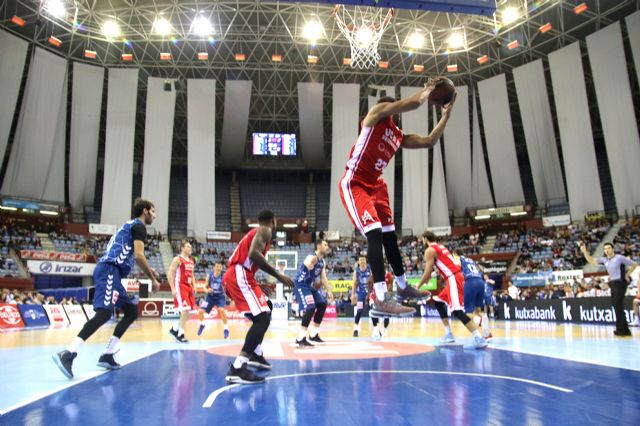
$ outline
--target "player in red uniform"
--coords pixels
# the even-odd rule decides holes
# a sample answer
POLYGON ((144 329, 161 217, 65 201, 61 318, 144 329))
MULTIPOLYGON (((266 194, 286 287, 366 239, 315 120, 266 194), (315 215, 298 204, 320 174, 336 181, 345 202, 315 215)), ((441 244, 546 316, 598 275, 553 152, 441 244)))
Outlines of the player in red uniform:
POLYGON ((253 323, 247 333, 241 352, 230 366, 225 379, 231 383, 248 384, 265 382, 264 377, 258 376, 248 369, 248 365, 263 370, 271 370, 271 365, 264 359, 261 344, 269 326, 271 310, 270 303, 266 298, 254 277, 255 273, 259 268, 287 286, 292 287, 293 283, 292 279, 280 273, 271 266, 265 258, 272 238, 272 234, 276 227, 276 219, 274 213, 268 210, 264 210, 259 213, 258 218, 259 227, 252 230, 244 236, 229 259, 227 271, 223 278, 223 286, 227 294, 234 302, 237 310, 246 312, 246 315, 253 323))
POLYGON ((170 334, 176 338, 179 342, 188 343, 184 335, 184 329, 191 313, 197 310, 194 293, 194 287, 195 280, 193 274, 195 263, 191 257, 192 251, 192 245, 187 241, 183 240, 181 244, 181 251, 180 255, 174 257, 171 263, 167 277, 174 297, 174 308, 180 311, 180 318, 178 324, 174 324, 170 330, 170 334))
POLYGON ((441 136, 448 121, 455 97, 442 110, 442 119, 427 137, 411 134, 404 134, 398 126, 398 114, 417 109, 424 103, 435 86, 437 80, 430 79, 423 90, 410 97, 397 101, 391 97, 383 97, 370 110, 362 122, 361 131, 355 144, 351 151, 344 175, 340 182, 339 188, 343 204, 355 226, 367 238, 368 248, 367 256, 371 267, 376 291, 376 299, 370 314, 376 316, 412 316, 416 310, 400 305, 388 294, 384 278, 385 274, 383 256, 383 249, 396 277, 397 289, 399 297, 414 298, 427 297, 430 293, 418 291, 407 283, 401 256, 399 251, 386 183, 381 178, 382 172, 401 146, 407 149, 432 148, 441 136))
MULTIPOLYGON (((449 251, 444 245, 437 243, 437 239, 434 233, 430 231, 425 231, 422 236, 423 243, 427 247, 424 254, 425 260, 425 270, 418 287, 422 286, 428 282, 434 269, 434 267, 445 280, 445 286, 437 296, 433 296, 433 300, 442 320, 446 328, 448 325, 448 319, 447 306, 451 309, 452 315, 459 319, 474 336, 474 348, 481 349, 487 347, 487 342, 482 336, 477 326, 464 311, 464 277, 459 266, 449 251)), ((450 328, 446 333, 450 335, 450 328)))

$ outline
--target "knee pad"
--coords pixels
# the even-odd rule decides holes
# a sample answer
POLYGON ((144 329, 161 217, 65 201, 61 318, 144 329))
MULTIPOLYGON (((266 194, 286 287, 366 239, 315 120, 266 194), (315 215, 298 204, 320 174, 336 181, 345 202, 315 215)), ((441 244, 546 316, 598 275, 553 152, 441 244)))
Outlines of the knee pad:
POLYGON ((460 310, 456 310, 452 312, 452 315, 456 317, 458 319, 465 325, 471 321, 471 320, 467 314, 464 311, 460 310))
POLYGON ((327 307, 327 303, 319 303, 321 304, 316 304, 316 310, 314 316, 314 321, 316 324, 320 324, 322 320, 327 307))
POLYGON ((305 312, 302 318, 302 326, 306 328, 308 327, 311 322, 311 318, 312 319, 315 311, 310 309, 306 311, 305 312))
POLYGON ((384 281, 385 276, 383 252, 383 234, 381 229, 375 229, 366 233, 366 235, 368 246, 367 251, 368 261, 371 268, 374 283, 384 281))

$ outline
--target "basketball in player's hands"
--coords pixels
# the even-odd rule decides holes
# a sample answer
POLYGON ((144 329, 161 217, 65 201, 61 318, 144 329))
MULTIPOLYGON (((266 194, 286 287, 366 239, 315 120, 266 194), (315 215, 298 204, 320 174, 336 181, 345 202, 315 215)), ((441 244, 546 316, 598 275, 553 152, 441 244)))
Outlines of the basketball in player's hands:
POLYGON ((455 87, 452 81, 445 77, 439 77, 435 82, 435 86, 428 96, 428 100, 430 104, 438 107, 442 107, 447 104, 453 99, 455 92, 455 87))

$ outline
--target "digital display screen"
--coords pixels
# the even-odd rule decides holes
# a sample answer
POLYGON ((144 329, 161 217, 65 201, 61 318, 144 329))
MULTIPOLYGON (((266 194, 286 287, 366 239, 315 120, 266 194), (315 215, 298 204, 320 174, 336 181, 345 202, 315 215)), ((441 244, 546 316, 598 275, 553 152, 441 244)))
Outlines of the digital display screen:
POLYGON ((264 133, 253 133, 253 155, 270 156, 296 156, 297 148, 296 134, 264 133))

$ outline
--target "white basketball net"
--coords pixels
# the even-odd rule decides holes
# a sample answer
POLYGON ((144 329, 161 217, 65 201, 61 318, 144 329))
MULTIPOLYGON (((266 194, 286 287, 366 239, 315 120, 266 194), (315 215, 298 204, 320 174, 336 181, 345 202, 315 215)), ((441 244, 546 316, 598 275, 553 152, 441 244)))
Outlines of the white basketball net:
POLYGON ((344 5, 336 5, 333 12, 334 17, 342 34, 346 37, 350 44, 351 48, 351 60, 350 64, 351 68, 368 69, 377 66, 381 58, 378 52, 378 45, 386 27, 388 26, 394 14, 394 9, 389 9, 384 13, 385 9, 373 7, 361 6, 353 6, 352 10, 347 9, 344 5))

